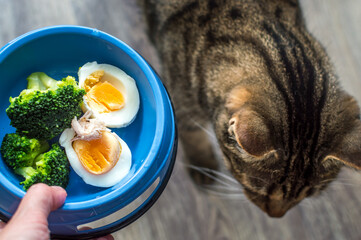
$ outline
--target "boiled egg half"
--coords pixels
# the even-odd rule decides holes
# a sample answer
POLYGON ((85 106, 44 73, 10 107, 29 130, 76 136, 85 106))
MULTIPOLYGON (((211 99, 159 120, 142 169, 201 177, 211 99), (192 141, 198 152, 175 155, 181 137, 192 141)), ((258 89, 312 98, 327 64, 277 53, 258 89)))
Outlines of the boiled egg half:
POLYGON ((138 89, 135 80, 117 67, 107 64, 99 64, 96 62, 89 62, 81 67, 78 72, 79 83, 80 87, 85 89, 86 93, 84 97, 83 111, 85 112, 91 110, 94 118, 96 118, 104 122, 107 127, 114 128, 118 128, 127 126, 134 120, 139 108, 140 102, 138 89))
POLYGON ((61 135, 59 141, 60 145, 65 148, 66 154, 72 168, 87 184, 99 187, 110 187, 118 183, 126 176, 130 169, 132 156, 129 148, 125 142, 116 134, 112 132, 108 129, 100 131, 99 137, 94 139, 86 140, 88 139, 78 139, 74 140, 76 133, 73 128, 67 128, 61 135))

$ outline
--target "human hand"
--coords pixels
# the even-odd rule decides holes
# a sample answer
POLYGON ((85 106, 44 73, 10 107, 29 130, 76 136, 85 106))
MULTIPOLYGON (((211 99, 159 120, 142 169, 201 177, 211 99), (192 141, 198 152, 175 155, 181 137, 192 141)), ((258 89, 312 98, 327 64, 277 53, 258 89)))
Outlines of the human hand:
MULTIPOLYGON (((48 228, 48 223, 47 219, 50 212, 55 210, 62 206, 66 198, 67 194, 63 188, 55 186, 50 187, 44 184, 35 184, 28 190, 15 213, 7 224, 0 222, 0 240, 14 239, 39 240, 48 240, 50 237, 50 232, 48 228)), ((104 239, 105 240, 111 240, 114 238, 110 235, 103 238, 99 238, 98 240, 104 239)))

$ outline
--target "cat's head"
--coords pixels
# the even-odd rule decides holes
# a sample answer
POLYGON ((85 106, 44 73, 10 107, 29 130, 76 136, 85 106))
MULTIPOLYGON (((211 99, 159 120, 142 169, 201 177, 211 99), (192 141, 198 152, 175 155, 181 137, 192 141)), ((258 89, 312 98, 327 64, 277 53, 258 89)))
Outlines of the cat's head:
POLYGON ((231 92, 226 105, 227 112, 219 114, 216 129, 216 133, 225 157, 225 161, 234 176, 242 185, 246 196, 270 216, 275 217, 281 217, 291 208, 305 198, 316 194, 325 188, 337 176, 343 164, 356 169, 361 169, 361 123, 359 119, 359 109, 355 100, 340 90, 332 101, 327 99, 319 112, 314 106, 314 116, 304 113, 296 112, 300 109, 288 109, 271 101, 269 96, 265 93, 261 98, 250 88, 238 87, 231 92))

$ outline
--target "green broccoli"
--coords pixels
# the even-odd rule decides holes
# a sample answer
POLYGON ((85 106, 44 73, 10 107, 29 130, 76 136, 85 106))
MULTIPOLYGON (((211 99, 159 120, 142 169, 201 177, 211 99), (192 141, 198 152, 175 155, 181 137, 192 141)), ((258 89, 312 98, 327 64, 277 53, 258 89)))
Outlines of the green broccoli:
POLYGON ((22 175, 25 179, 24 181, 20 182, 26 191, 32 184, 38 183, 44 183, 50 186, 60 186, 66 188, 69 180, 70 166, 67 157, 65 153, 58 144, 53 144, 51 149, 48 152, 38 155, 34 161, 36 163, 32 166, 28 166, 15 169, 15 173, 22 175))
POLYGON ((10 124, 17 129, 17 132, 32 138, 48 140, 53 138, 62 132, 65 128, 70 127, 71 122, 74 117, 79 117, 82 112, 80 106, 85 90, 78 87, 77 83, 73 77, 69 76, 59 81, 53 79, 41 72, 32 73, 27 79, 28 83, 28 88, 22 91, 19 96, 14 98, 10 97, 10 105, 6 110, 6 112, 11 121, 10 124))
POLYGON ((49 145, 47 141, 28 138, 15 133, 6 134, 2 142, 0 150, 3 159, 8 166, 14 169, 25 166, 31 166, 34 164, 34 160, 38 155, 43 153, 49 149, 49 145))
POLYGON ((1 149, 1 154, 3 159, 8 166, 13 169, 15 173, 22 175, 25 179, 24 181, 20 182, 26 191, 31 185, 38 183, 44 183, 51 186, 55 185, 65 188, 68 183, 70 171, 70 165, 65 153, 57 143, 53 144, 48 152, 49 144, 45 141, 40 141, 36 139, 31 139, 25 136, 22 136, 16 133, 12 133, 10 134, 6 134, 2 142, 1 149))
POLYGON ((38 156, 35 160, 35 166, 37 171, 42 173, 43 178, 42 181, 44 183, 51 186, 60 186, 64 188, 67 186, 69 178, 70 169, 70 165, 67 158, 66 154, 57 143, 52 145, 51 149, 47 152, 38 156))
POLYGON ((22 184, 25 190, 28 190, 32 184, 39 183, 44 181, 44 176, 43 174, 32 167, 23 167, 21 168, 15 169, 15 173, 19 174, 17 175, 21 175, 26 179, 23 181, 19 183, 22 184))

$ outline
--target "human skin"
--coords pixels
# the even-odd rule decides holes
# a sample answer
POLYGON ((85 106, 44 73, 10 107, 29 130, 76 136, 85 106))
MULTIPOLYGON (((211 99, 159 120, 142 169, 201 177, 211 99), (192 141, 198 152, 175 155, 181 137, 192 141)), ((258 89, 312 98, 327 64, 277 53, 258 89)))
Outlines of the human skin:
MULTIPOLYGON (((48 223, 47 219, 50 212, 56 210, 64 204, 67 194, 63 188, 55 186, 48 186, 44 184, 35 184, 28 190, 15 213, 8 223, 0 222, 0 240, 6 239, 27 240, 46 240, 50 239, 50 232, 48 228, 48 223)), ((96 240, 114 240, 112 236, 109 235, 96 240)))

